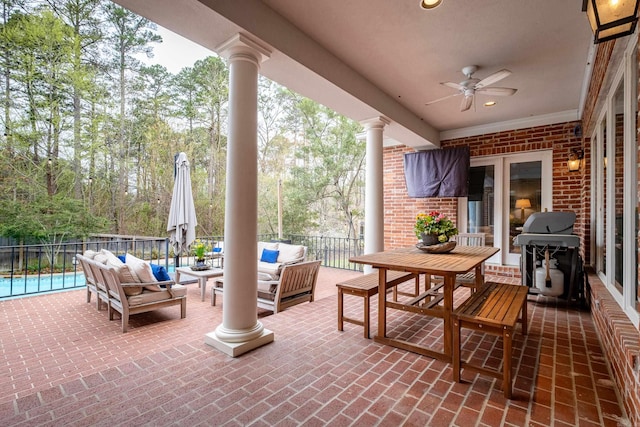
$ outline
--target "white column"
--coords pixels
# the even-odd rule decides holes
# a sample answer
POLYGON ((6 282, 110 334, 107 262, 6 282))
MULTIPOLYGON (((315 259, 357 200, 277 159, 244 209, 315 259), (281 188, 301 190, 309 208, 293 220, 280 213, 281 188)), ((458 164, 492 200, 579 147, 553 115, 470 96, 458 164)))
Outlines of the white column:
MULTIPOLYGON (((367 120, 361 122, 365 129, 366 137, 366 156, 365 160, 366 164, 365 185, 365 218, 364 251, 365 254, 384 251, 384 210, 383 187, 383 133, 384 127, 390 123, 389 120, 383 117, 379 117, 367 120)), ((370 266, 365 266, 364 272, 369 273, 373 271, 370 266)))
POLYGON ((229 102, 225 221, 225 246, 223 312, 223 322, 216 330, 205 335, 205 343, 233 357, 240 355, 274 340, 274 333, 264 328, 257 318, 257 162, 257 80, 260 63, 269 57, 270 52, 257 41, 239 33, 215 50, 229 60, 229 102))

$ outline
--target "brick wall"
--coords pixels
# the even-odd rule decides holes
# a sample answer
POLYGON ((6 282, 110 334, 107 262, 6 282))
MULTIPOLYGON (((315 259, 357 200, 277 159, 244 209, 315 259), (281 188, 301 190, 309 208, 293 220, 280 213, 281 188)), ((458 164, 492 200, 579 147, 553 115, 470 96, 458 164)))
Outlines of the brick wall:
MULTIPOLYGON (((583 237, 587 223, 584 213, 584 196, 583 191, 584 169, 580 172, 568 172, 567 160, 572 150, 582 148, 582 140, 574 135, 574 129, 580 122, 570 122, 559 124, 542 126, 457 139, 442 142, 442 148, 457 146, 468 145, 472 157, 511 154, 537 150, 553 150, 553 211, 571 210, 577 213, 577 233, 583 237)), ((403 155, 414 150, 404 146, 388 148, 384 150, 384 186, 385 226, 385 249, 414 245, 416 240, 413 230, 416 214, 436 210, 443 212, 457 222, 458 198, 433 198, 417 199, 408 197, 404 178, 403 155)), ((497 266, 487 265, 487 272, 512 277, 520 277, 519 267, 497 266)))

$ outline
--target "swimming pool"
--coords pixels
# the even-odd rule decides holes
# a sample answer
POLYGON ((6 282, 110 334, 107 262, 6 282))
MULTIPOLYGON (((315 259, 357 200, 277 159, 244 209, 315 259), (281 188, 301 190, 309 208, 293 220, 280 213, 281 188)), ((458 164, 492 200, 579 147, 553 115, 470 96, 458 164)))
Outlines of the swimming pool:
MULTIPOLYGON (((63 273, 20 276, 6 277, 0 277, 0 298, 16 297, 65 290, 69 290, 81 288, 86 286, 86 282, 85 277, 82 271, 63 273)), ((174 272, 174 265, 169 265, 167 271, 174 272)))

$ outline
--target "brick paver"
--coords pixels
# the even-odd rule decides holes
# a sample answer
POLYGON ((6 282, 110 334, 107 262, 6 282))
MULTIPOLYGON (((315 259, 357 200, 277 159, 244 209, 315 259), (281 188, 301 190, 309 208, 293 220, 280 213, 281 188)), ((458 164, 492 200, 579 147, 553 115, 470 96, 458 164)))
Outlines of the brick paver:
MULTIPOLYGON (((298 305, 275 315, 259 311, 259 320, 275 333, 275 342, 237 358, 231 358, 204 344, 204 336, 222 322, 222 308, 202 301, 196 284, 188 285, 187 319, 180 319, 178 306, 132 317, 129 333, 122 334, 117 321, 109 322, 105 311, 98 312, 93 304, 86 304, 84 290, 0 301, 0 426, 68 425, 72 426, 189 425, 437 425, 484 426, 507 425, 624 425, 624 419, 589 312, 569 308, 552 298, 529 296, 529 335, 514 338, 514 400, 505 400, 498 381, 462 371, 463 384, 453 383, 449 364, 366 340, 359 326, 347 324, 344 332, 337 331, 337 293, 334 284, 360 273, 322 268, 315 303, 298 305)), ((394 312, 389 315, 389 334, 399 334, 418 342, 438 342, 440 322, 407 313, 394 312)), ((497 338, 463 330, 463 357, 499 365, 502 348, 497 338)), ((360 315, 362 299, 345 297, 345 310, 360 315)), ((377 304, 372 304, 372 325, 377 325, 377 304)))

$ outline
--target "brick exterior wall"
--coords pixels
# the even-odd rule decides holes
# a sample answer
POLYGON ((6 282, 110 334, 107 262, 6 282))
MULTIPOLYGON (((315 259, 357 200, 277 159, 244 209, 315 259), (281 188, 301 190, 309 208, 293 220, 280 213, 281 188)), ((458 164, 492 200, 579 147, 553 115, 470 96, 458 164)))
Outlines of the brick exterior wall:
MULTIPOLYGON (((589 137, 593 133, 598 97, 607 96, 600 92, 609 64, 615 41, 598 44, 582 121, 558 124, 443 141, 442 148, 469 144, 472 157, 523 152, 535 150, 553 150, 553 210, 573 210, 578 215, 574 230, 581 238, 581 255, 588 264, 591 260, 590 248, 591 218, 591 141, 589 137), (566 162, 572 149, 583 149, 585 157, 582 170, 578 173, 568 173, 566 162), (583 138, 574 137, 573 129, 580 123, 583 128, 583 138)), ((631 425, 640 425, 640 335, 635 327, 599 279, 594 274, 589 274, 591 293, 591 312, 615 382, 631 425)), ((384 186, 385 250, 415 244, 416 239, 412 231, 416 214, 436 209, 444 212, 457 222, 457 198, 429 199, 412 199, 407 196, 403 168, 403 154, 414 150, 403 145, 384 149, 384 186)), ((486 273, 519 278, 520 273, 517 267, 487 265, 486 273)), ((638 172, 637 194, 640 201, 640 148, 637 154, 638 172)), ((640 294, 640 254, 638 260, 638 289, 640 294)), ((640 70, 637 99, 640 112, 640 70)), ((640 135, 640 120, 638 120, 638 135, 640 135)))
MULTIPOLYGON (((582 140, 574 135, 574 129, 580 122, 564 123, 456 139, 442 142, 442 148, 468 145, 472 157, 511 154, 542 150, 553 150, 553 211, 573 211, 577 213, 576 233, 583 236, 585 232, 587 221, 584 214, 584 198, 582 192, 582 184, 584 177, 584 169, 578 173, 568 171, 567 160, 572 150, 582 148, 582 140)), ((385 250, 415 244, 416 240, 413 230, 416 214, 436 210, 443 212, 457 222, 458 198, 431 198, 419 199, 409 198, 407 194, 403 166, 403 155, 414 150, 403 145, 384 149, 384 195, 385 217, 385 250)), ((487 273, 510 277, 520 277, 519 267, 486 265, 487 273)))

